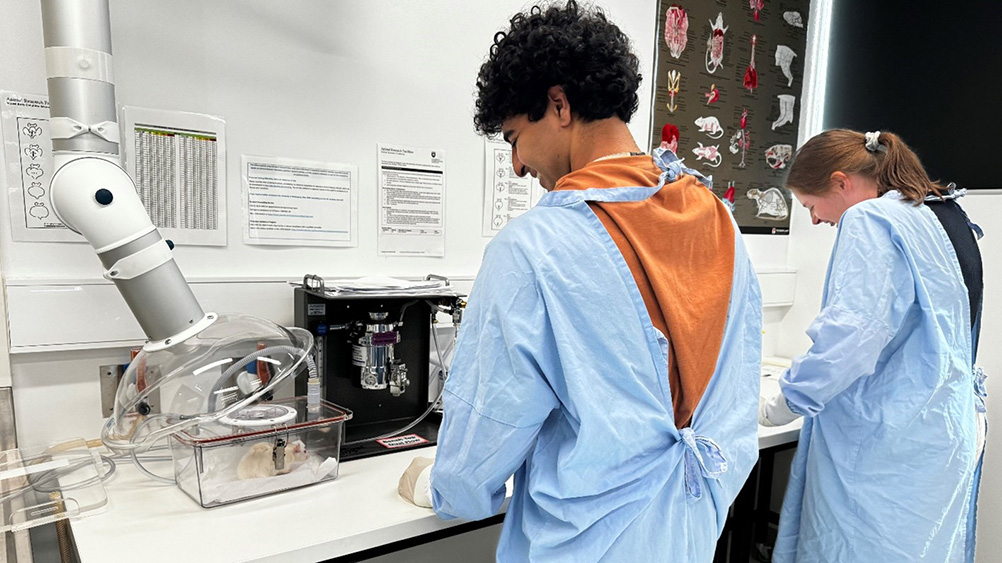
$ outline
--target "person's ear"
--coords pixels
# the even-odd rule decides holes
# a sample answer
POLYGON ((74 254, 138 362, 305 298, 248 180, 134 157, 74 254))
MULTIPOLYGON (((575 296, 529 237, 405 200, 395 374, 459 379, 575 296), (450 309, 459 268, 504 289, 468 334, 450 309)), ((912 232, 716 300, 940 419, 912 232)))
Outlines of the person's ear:
POLYGON ((561 126, 566 126, 570 124, 572 119, 571 112, 571 108, 565 92, 562 86, 552 86, 547 90, 548 103, 549 107, 555 114, 561 126))
POLYGON ((831 187, 844 191, 850 188, 851 181, 847 175, 840 171, 835 171, 830 175, 831 187))

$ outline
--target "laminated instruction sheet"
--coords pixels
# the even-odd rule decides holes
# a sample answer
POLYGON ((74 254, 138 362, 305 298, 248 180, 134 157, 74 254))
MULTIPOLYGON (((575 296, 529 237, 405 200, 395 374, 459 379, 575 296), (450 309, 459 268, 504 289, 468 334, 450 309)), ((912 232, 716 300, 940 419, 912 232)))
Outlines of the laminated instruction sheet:
POLYGON ((445 156, 440 150, 384 144, 380 143, 378 147, 378 170, 379 198, 378 221, 378 251, 380 255, 397 256, 444 256, 445 210, 445 156))
POLYGON ((243 193, 244 225, 244 241, 248 244, 267 245, 357 247, 357 168, 351 165, 279 158, 243 155, 241 164, 243 193))
POLYGON ((527 211, 536 204, 545 192, 537 180, 529 175, 519 178, 512 166, 512 147, 506 142, 485 137, 484 143, 485 151, 485 165, 484 200, 482 236, 494 236, 513 219, 527 211))
POLYGON ((49 186, 55 170, 50 137, 49 118, 49 105, 47 96, 24 95, 12 92, 0 92, 0 125, 2 129, 12 237, 16 242, 52 242, 69 241, 84 242, 83 238, 66 227, 56 216, 51 202, 49 186))

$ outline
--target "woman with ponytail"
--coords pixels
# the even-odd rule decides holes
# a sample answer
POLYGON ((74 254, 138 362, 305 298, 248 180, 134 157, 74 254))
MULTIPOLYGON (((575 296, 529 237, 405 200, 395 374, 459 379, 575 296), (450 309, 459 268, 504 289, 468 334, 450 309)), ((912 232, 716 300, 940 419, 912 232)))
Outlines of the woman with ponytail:
POLYGON ((830 260, 821 311, 807 331, 814 343, 806 354, 796 359, 781 380, 780 393, 760 403, 759 423, 769 426, 786 424, 803 415, 804 423, 783 507, 773 562, 973 561, 975 511, 985 428, 982 376, 974 367, 983 286, 981 258, 974 233, 981 234, 955 201, 963 192, 930 180, 915 153, 893 133, 829 130, 811 139, 796 153, 786 183, 817 224, 837 225, 838 233, 830 260))

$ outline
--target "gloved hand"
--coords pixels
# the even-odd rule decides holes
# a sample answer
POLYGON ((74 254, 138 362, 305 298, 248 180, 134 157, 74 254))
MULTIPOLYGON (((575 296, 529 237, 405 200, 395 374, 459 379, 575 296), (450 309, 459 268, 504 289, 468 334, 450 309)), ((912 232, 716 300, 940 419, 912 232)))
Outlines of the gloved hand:
POLYGON ((400 478, 398 486, 398 492, 400 496, 409 502, 419 507, 432 508, 430 488, 430 475, 434 459, 426 457, 415 457, 400 478))
POLYGON ((783 426, 794 421, 800 416, 792 411, 782 393, 780 391, 767 399, 760 396, 758 415, 760 425, 767 427, 783 426))

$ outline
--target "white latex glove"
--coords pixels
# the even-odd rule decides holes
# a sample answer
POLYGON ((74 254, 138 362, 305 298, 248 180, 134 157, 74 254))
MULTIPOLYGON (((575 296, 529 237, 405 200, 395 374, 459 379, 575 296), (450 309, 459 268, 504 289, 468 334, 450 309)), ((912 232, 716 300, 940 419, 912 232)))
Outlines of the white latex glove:
POLYGON ((796 420, 800 415, 795 414, 790 408, 782 393, 780 391, 768 399, 760 396, 758 413, 759 424, 766 427, 782 426, 790 423, 796 420))
POLYGON ((435 459, 426 457, 415 457, 400 478, 398 485, 398 492, 400 496, 409 502, 419 507, 432 508, 430 485, 430 474, 435 459))

